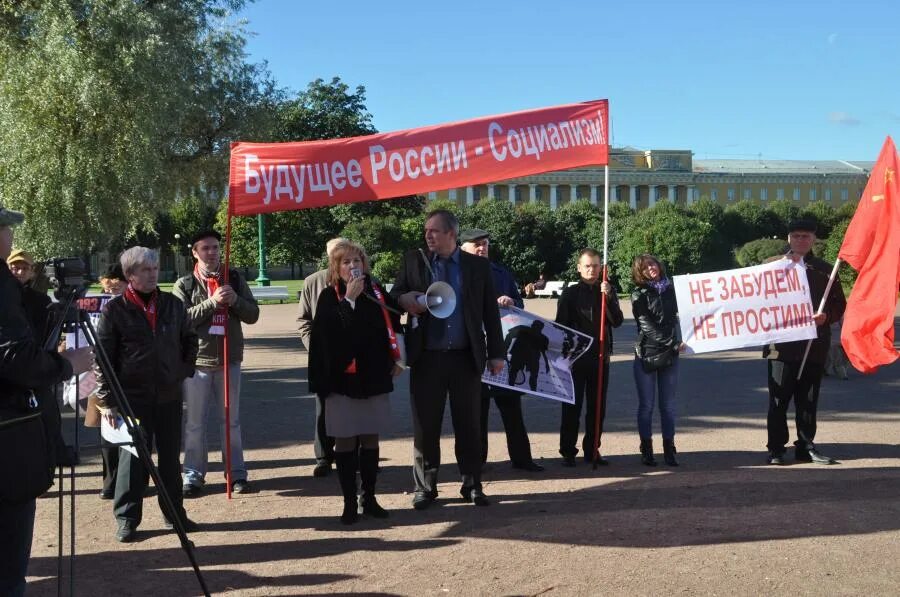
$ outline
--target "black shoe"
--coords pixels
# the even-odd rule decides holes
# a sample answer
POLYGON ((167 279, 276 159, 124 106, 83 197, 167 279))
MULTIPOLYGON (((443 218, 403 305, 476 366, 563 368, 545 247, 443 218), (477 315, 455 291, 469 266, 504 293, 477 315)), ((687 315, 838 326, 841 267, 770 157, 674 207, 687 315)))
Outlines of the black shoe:
POLYGON ((318 461, 313 470, 313 477, 320 478, 328 476, 332 471, 332 466, 331 462, 327 461, 318 461))
POLYGON ((652 439, 641 439, 640 445, 641 459, 642 464, 653 467, 658 466, 654 456, 652 439))
POLYGON ((115 537, 118 542, 127 543, 131 542, 134 540, 136 533, 136 529, 133 522, 126 520, 119 520, 117 531, 115 537))
MULTIPOLYGON (((609 461, 598 455, 596 462, 597 465, 602 466, 609 466, 609 461)), ((585 457, 585 462, 588 464, 593 464, 595 461, 589 458, 590 457, 585 457)))
POLYGON ((490 502, 480 486, 463 486, 460 491, 463 501, 467 503, 473 503, 477 506, 489 506, 490 502))
POLYGON ((106 490, 104 489, 99 493, 100 499, 105 500, 112 500, 114 497, 114 490, 106 490))
POLYGON ((340 520, 342 524, 347 525, 353 524, 358 521, 359 517, 357 510, 357 504, 355 499, 348 500, 344 499, 344 508, 340 520))
POLYGON ((540 472, 545 470, 544 467, 538 464, 532 460, 527 462, 519 464, 513 462, 512 468, 526 471, 531 472, 540 472))
POLYGON ((767 458, 767 464, 772 465, 784 465, 785 463, 784 457, 783 453, 770 452, 767 458))
POLYGON ((424 510, 430 507, 434 503, 437 498, 437 492, 416 491, 413 498, 412 503, 415 510, 424 510))
POLYGON ((827 465, 837 464, 836 460, 820 453, 814 448, 806 450, 808 449, 795 448, 795 461, 827 465))
POLYGON ((255 493, 255 490, 249 482, 249 481, 245 479, 243 480, 238 480, 233 482, 232 487, 232 493, 241 494, 255 493))
POLYGON ((576 467, 576 460, 574 456, 563 456, 562 466, 573 468, 571 467, 576 467))
POLYGON ((675 456, 677 452, 676 448, 674 444, 674 440, 663 440, 664 456, 664 460, 667 465, 675 467, 679 466, 675 456))
POLYGON ((182 489, 183 497, 190 498, 200 497, 203 493, 203 487, 189 483, 185 483, 182 489))
POLYGON ((359 496, 357 513, 369 516, 376 518, 384 519, 389 517, 389 512, 386 510, 378 503, 375 495, 365 494, 359 496))
MULTIPOLYGON (((187 518, 183 519, 183 527, 186 532, 195 532, 199 531, 199 525, 195 522, 187 518)), ((163 527, 168 530, 174 530, 174 523, 167 518, 164 519, 163 527)))

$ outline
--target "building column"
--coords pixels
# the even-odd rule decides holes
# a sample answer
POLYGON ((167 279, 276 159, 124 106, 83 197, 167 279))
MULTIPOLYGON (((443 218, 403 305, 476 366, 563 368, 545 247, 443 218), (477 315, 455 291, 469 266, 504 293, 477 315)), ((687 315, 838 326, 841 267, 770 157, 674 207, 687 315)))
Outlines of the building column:
POLYGON ((494 199, 498 198, 497 197, 494 190, 496 185, 492 184, 488 184, 487 187, 487 197, 494 199))
POLYGON ((533 203, 537 202, 537 196, 536 192, 537 184, 529 184, 529 200, 532 204, 533 203))
POLYGON ((637 185, 629 185, 629 196, 630 206, 632 210, 637 210, 637 185))
POLYGON ((448 197, 450 201, 455 202, 457 201, 457 190, 458 189, 454 188, 453 189, 449 189, 448 193, 448 197))
POLYGON ((466 186, 466 205, 474 205, 474 188, 471 186, 466 186))
POLYGON ((598 185, 592 184, 590 187, 590 200, 591 204, 596 206, 598 203, 598 185))
POLYGON ((509 200, 510 204, 515 205, 516 203, 516 184, 509 184, 508 186, 509 200))
POLYGON ((676 197, 677 199, 676 190, 676 185, 668 185, 668 199, 672 204, 676 203, 676 197))
POLYGON ((688 185, 686 190, 687 194, 687 205, 692 205, 694 202, 695 186, 691 185, 688 185))
POLYGON ((577 199, 578 194, 577 193, 577 189, 578 185, 570 185, 570 193, 569 202, 575 202, 577 199))
POLYGON ((557 184, 550 184, 550 204, 551 210, 556 210, 558 203, 558 195, 557 184))
POLYGON ((648 185, 648 207, 654 207, 656 203, 657 197, 657 185, 648 185))

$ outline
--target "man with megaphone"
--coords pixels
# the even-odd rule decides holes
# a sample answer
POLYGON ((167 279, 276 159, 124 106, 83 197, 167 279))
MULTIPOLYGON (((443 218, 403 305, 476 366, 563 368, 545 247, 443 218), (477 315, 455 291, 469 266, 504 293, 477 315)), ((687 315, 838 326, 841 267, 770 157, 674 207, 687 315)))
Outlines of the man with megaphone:
POLYGON ((414 476, 415 484, 414 509, 425 510, 437 499, 441 425, 448 395, 455 436, 455 453, 462 480, 461 495, 464 501, 485 507, 490 503, 483 491, 480 479, 482 459, 481 420, 481 377, 486 365, 494 375, 502 371, 505 353, 495 291, 488 261, 461 251, 458 246, 459 222, 454 214, 446 210, 434 210, 428 214, 424 228, 424 236, 428 251, 416 250, 407 252, 391 293, 409 315, 406 330, 407 363, 411 368, 410 388, 414 429, 414 476), (432 286, 439 281, 449 286, 452 293, 443 285, 432 286))

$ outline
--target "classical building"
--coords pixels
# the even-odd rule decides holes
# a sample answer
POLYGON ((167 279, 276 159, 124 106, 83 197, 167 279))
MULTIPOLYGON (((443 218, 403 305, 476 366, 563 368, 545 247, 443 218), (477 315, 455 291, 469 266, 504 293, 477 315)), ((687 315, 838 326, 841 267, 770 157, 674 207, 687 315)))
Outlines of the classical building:
MULTIPOLYGON (((625 148, 610 150, 610 201, 625 201, 634 209, 650 207, 661 201, 670 201, 688 206, 703 196, 724 205, 745 199, 763 203, 780 199, 796 201, 799 207, 822 200, 836 207, 848 201, 860 199, 874 162, 775 160, 694 160, 690 150, 640 150, 625 148)), ((483 198, 489 197, 514 203, 543 202, 553 209, 573 200, 588 199, 593 203, 603 203, 604 171, 602 167, 587 167, 546 173, 489 184, 428 193, 429 199, 445 198, 463 205, 472 204, 483 198)))

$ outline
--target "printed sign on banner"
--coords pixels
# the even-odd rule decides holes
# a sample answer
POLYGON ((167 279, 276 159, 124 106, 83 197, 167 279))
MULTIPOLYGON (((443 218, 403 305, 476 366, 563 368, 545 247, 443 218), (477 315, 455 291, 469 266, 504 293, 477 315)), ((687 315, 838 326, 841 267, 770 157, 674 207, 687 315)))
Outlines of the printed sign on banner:
POLYGON ((608 100, 606 99, 487 117, 447 124, 358 137, 308 142, 276 143, 233 143, 231 147, 229 193, 229 208, 232 215, 249 215, 407 196, 589 165, 604 165, 609 162, 608 100))
POLYGON ((501 307, 500 312, 506 351, 506 361, 501 372, 495 376, 486 370, 482 378, 485 383, 567 403, 574 404, 574 387, 571 371, 572 364, 588 350, 593 340, 590 336, 514 307, 501 307))
POLYGON ((817 337, 816 327, 812 318, 815 313, 808 285, 806 269, 802 262, 797 264, 787 258, 770 263, 746 268, 709 273, 674 276, 674 282, 683 340, 687 346, 687 353, 701 353, 738 348, 761 346, 771 343, 813 339, 817 337))

